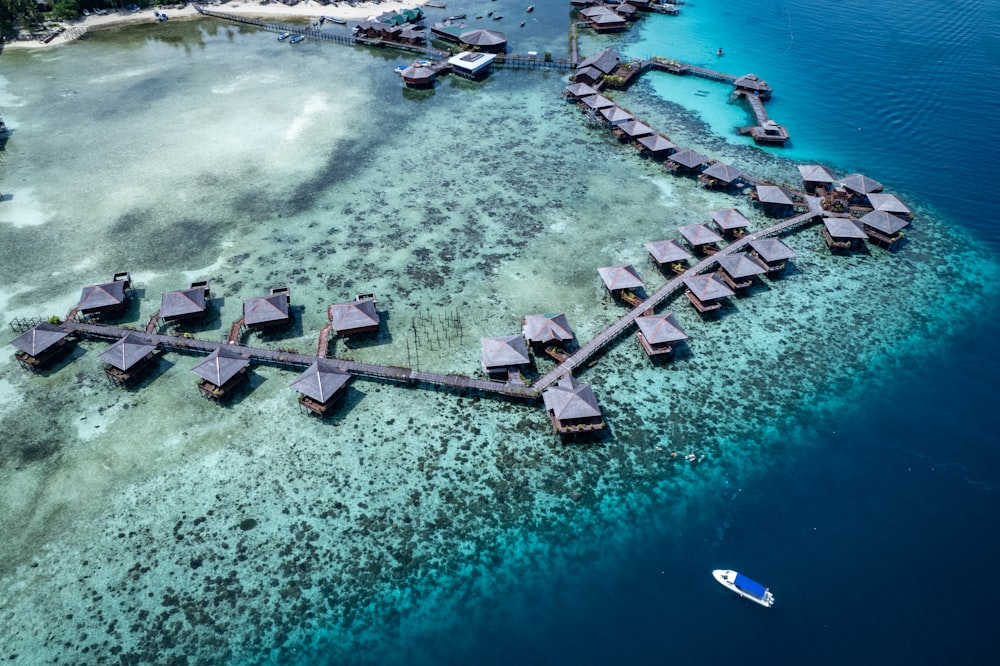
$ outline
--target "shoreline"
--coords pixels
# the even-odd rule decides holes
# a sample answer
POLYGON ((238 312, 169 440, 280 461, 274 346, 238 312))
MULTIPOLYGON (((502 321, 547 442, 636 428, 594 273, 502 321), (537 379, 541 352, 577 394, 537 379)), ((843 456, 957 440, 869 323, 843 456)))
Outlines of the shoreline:
MULTIPOLYGON (((291 6, 275 2, 263 4, 256 0, 246 0, 241 2, 213 3, 201 3, 218 11, 246 16, 273 19, 311 19, 326 15, 353 21, 362 21, 370 16, 424 5, 429 0, 386 0, 380 3, 367 2, 352 6, 323 5, 310 0, 291 6)), ((102 15, 81 16, 69 21, 57 21, 65 30, 45 44, 39 40, 3 41, 0 51, 10 49, 35 49, 52 47, 71 42, 89 32, 131 24, 159 24, 152 11, 160 11, 160 8, 148 7, 134 13, 121 10, 102 15)), ((201 17, 191 2, 180 9, 164 9, 163 13, 171 19, 180 18, 188 20, 201 17)))

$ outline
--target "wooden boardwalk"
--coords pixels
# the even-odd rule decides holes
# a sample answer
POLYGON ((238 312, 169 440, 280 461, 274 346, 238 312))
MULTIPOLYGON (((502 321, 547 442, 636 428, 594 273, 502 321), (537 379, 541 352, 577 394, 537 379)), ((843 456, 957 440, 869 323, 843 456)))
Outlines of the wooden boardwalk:
POLYGON ((723 257, 740 250, 747 246, 751 241, 780 234, 813 221, 823 214, 818 197, 808 197, 809 210, 803 213, 756 232, 747 234, 721 250, 704 259, 669 281, 650 297, 635 307, 620 319, 582 346, 565 361, 530 385, 540 393, 560 379, 564 375, 585 364, 596 354, 632 326, 638 317, 654 309, 683 286, 683 281, 712 267, 723 257))
MULTIPOLYGON (((140 340, 167 350, 208 355, 222 347, 237 353, 249 361, 281 367, 304 370, 317 360, 317 356, 287 351, 274 350, 221 342, 216 342, 190 337, 141 332, 107 325, 72 322, 67 321, 60 325, 65 331, 89 338, 114 341, 130 334, 140 340)), ((356 376, 411 384, 425 384, 457 389, 497 394, 524 399, 536 399, 540 394, 535 388, 519 383, 507 383, 470 377, 461 375, 424 372, 398 366, 386 366, 335 358, 329 359, 340 371, 356 376)))

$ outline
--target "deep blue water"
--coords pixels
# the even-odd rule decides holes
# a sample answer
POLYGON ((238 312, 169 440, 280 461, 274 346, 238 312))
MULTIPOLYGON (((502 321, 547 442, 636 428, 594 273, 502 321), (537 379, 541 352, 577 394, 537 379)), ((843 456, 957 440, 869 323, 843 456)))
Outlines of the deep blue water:
MULTIPOLYGON (((452 641, 421 647, 431 661, 461 663, 669 663, 890 664, 993 663, 995 614, 990 579, 1000 551, 1000 539, 994 527, 1000 508, 1000 400, 1000 357, 994 339, 998 316, 995 307, 958 336, 933 347, 917 363, 901 368, 874 395, 862 390, 835 425, 820 423, 806 441, 789 440, 786 455, 732 497, 707 499, 690 523, 636 540, 623 557, 599 566, 582 564, 570 583, 529 591, 486 623, 467 625, 472 644, 458 649, 452 641), (770 585, 778 600, 770 611, 730 597, 710 579, 710 569, 736 567, 770 585)), ((817 159, 840 170, 860 170, 938 210, 954 224, 965 227, 992 253, 1000 246, 1000 231, 988 211, 992 199, 980 185, 1000 171, 992 133, 1000 124, 1000 108, 992 99, 999 68, 993 59, 1000 30, 1000 4, 976 0, 937 5, 899 0, 843 2, 764 0, 739 6, 722 0, 703 0, 683 6, 690 20, 649 19, 643 28, 663 33, 630 38, 633 43, 660 39, 673 47, 665 55, 712 66, 715 48, 724 45, 726 71, 756 71, 779 91, 768 109, 793 131, 792 157, 817 159)))

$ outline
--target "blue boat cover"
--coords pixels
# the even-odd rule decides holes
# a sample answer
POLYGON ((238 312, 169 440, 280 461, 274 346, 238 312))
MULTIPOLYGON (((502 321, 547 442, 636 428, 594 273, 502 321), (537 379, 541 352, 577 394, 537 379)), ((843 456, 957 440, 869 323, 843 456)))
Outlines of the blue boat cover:
POLYGON ((763 598, 766 591, 762 585, 746 577, 741 574, 737 573, 734 582, 735 586, 741 590, 759 598, 763 598))

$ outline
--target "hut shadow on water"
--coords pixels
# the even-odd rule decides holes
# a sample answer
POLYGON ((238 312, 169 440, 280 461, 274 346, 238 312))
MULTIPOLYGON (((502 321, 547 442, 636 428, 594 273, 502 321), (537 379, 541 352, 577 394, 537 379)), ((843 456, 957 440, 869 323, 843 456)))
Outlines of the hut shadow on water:
POLYGON ((389 323, 391 319, 391 313, 387 310, 377 310, 379 323, 377 331, 332 337, 330 343, 332 348, 337 341, 342 342, 345 349, 361 349, 392 344, 394 338, 390 330, 389 323))

